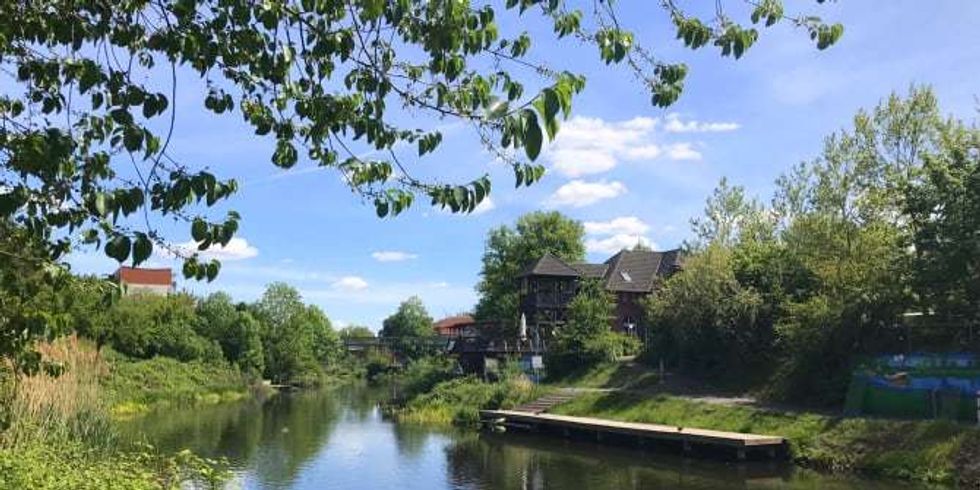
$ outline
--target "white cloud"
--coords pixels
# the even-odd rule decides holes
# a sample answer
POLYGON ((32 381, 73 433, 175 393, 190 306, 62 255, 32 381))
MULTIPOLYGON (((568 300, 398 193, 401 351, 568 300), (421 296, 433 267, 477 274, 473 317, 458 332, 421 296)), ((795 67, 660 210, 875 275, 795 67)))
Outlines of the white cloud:
POLYGON ((618 217, 609 221, 601 222, 584 222, 585 233, 595 235, 614 235, 619 234, 638 235, 642 235, 649 231, 650 226, 635 216, 628 216, 624 217, 618 217))
POLYGON ((487 196, 476 206, 471 214, 477 215, 485 213, 496 208, 495 202, 488 196, 487 196))
MULTIPOLYGON (((476 206, 472 212, 468 214, 464 213, 453 213, 449 207, 436 207, 436 210, 440 213, 452 216, 467 217, 467 216, 480 215, 488 212, 496 208, 496 205, 490 196, 486 196, 480 204, 476 206)), ((428 213, 423 213, 423 217, 428 217, 428 213)))
POLYGON ((348 292, 360 291, 366 289, 368 285, 367 281, 358 276, 345 276, 332 283, 332 289, 348 292))
POLYGON ((656 244, 644 236, 623 233, 614 235, 604 239, 592 238, 585 240, 585 246, 587 251, 593 253, 598 253, 610 255, 618 252, 624 249, 630 249, 639 244, 649 248, 656 248, 656 244))
POLYGON ((671 145, 667 149, 667 157, 673 160, 689 160, 693 161, 702 159, 702 154, 698 151, 694 149, 691 143, 676 143, 671 145))
POLYGON ((710 132, 725 132, 737 130, 740 126, 738 123, 730 122, 703 122, 694 120, 682 121, 680 115, 676 113, 667 114, 664 126, 664 130, 671 133, 710 132))
POLYGON ((650 226, 635 216, 616 217, 612 220, 601 222, 584 222, 584 228, 589 237, 585 240, 585 245, 588 252, 593 253, 611 255, 625 248, 632 248, 639 244, 653 249, 654 243, 645 235, 650 230, 650 226))
POLYGON ((658 136, 667 133, 694 133, 734 131, 741 126, 736 122, 710 122, 682 119, 679 114, 671 113, 662 120, 645 117, 638 117, 622 121, 608 121, 598 118, 576 116, 563 125, 555 140, 545 151, 544 155, 552 169, 565 176, 575 178, 587 175, 603 173, 613 169, 623 160, 652 160, 665 155, 672 160, 691 160, 700 159, 700 153, 694 150, 690 142, 679 142, 668 145, 658 142, 658 136))
POLYGON ((380 262, 395 262, 409 260, 417 258, 417 254, 399 251, 377 251, 370 254, 374 259, 380 262))
POLYGON ((606 199, 614 198, 627 192, 626 186, 618 181, 607 182, 603 181, 597 182, 588 182, 580 180, 574 180, 561 186, 547 199, 546 204, 554 206, 584 207, 606 199))
POLYGON ((568 177, 574 177, 605 172, 615 167, 620 159, 636 160, 651 159, 660 155, 660 149, 653 141, 653 134, 658 120, 645 117, 637 117, 626 121, 608 122, 602 119, 576 116, 563 125, 554 142, 546 149, 545 156, 555 170, 568 177))
POLYGON ((235 237, 230 240, 227 245, 222 246, 214 243, 209 249, 202 251, 198 251, 198 242, 190 241, 174 245, 184 254, 190 255, 197 252, 201 257, 208 259, 216 259, 222 261, 237 261, 252 258, 258 256, 258 249, 248 243, 246 239, 235 237))

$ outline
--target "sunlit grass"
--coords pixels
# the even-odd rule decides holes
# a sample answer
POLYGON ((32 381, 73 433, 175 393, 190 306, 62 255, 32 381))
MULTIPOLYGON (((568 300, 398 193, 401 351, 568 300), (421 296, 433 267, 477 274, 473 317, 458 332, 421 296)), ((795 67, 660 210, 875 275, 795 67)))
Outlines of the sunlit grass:
POLYGON ((648 397, 623 393, 586 394, 553 409, 555 413, 718 430, 783 436, 788 439, 793 460, 806 466, 835 471, 856 471, 897 478, 944 483, 952 482, 956 476, 955 461, 964 441, 970 438, 980 438, 980 429, 945 421, 906 421, 859 418, 841 418, 812 413, 771 411, 752 407, 720 405, 661 395, 648 397))

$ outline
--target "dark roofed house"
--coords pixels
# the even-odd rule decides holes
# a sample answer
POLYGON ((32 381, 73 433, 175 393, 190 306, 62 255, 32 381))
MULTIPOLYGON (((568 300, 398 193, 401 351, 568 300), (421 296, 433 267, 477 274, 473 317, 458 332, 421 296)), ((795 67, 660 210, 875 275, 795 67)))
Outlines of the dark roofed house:
POLYGON ((543 333, 566 322, 567 305, 576 294, 580 281, 587 279, 598 279, 616 298, 616 316, 610 320, 613 330, 643 335, 640 323, 642 319, 642 299, 654 293, 659 283, 681 268, 681 250, 662 251, 636 250, 623 250, 602 263, 568 263, 550 254, 546 254, 528 266, 519 278, 521 282, 521 295, 520 308, 531 327, 543 333))

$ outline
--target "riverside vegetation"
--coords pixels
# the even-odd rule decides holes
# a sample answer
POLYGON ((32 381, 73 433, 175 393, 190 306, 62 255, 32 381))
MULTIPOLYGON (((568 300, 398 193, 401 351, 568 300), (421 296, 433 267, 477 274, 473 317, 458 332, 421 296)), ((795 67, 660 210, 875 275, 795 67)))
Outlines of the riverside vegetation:
MULTIPOLYGON (((912 86, 905 97, 893 94, 871 110, 857 113, 852 126, 826 138, 824 152, 778 179, 770 206, 746 195, 745 189, 723 180, 707 202, 704 216, 691 220, 695 239, 686 244, 684 271, 664 281, 645 307, 648 341, 637 360, 703 380, 740 389, 766 401, 802 408, 787 411, 715 404, 658 394, 649 387, 655 375, 640 367, 636 385, 618 378, 608 361, 640 347, 607 330, 612 303, 600 288, 586 282, 569 306, 566 327, 555 332, 547 364, 556 384, 574 386, 620 383, 621 393, 586 395, 558 409, 562 413, 727 430, 781 434, 791 439, 792 458, 799 464, 832 471, 852 471, 919 481, 980 485, 980 430, 950 421, 906 421, 828 416, 841 408, 853 370, 867 356, 906 349, 968 351, 977 349, 971 321, 980 315, 980 259, 975 232, 980 228, 980 136, 976 126, 943 116, 931 89, 912 86), (927 312, 912 330, 906 325, 907 312, 927 312)), ((514 230, 506 226, 490 231, 484 256, 476 315, 481 320, 500 320, 502 338, 516 334, 518 288, 513 278, 529 260, 548 253, 572 262, 584 259, 583 225, 556 212, 537 212, 520 217, 514 230)), ((468 422, 477 409, 517 403, 524 398, 494 394, 514 381, 505 376, 502 382, 489 383, 473 378, 438 380, 424 393, 408 397, 400 416, 407 419, 468 422)))
POLYGON ((0 486, 7 488, 115 488, 136 490, 177 487, 188 481, 217 487, 225 477, 222 462, 203 459, 187 451, 164 455, 152 448, 122 442, 112 419, 135 416, 155 408, 178 407, 243 399, 253 391, 265 391, 261 378, 303 386, 319 386, 340 378, 355 376, 359 366, 343 361, 340 340, 326 316, 314 306, 305 305, 296 290, 283 284, 272 284, 258 302, 234 304, 222 292, 200 299, 185 294, 112 298, 111 287, 96 278, 72 278, 69 286, 59 291, 41 288, 35 300, 48 302, 46 311, 57 311, 70 335, 37 345, 39 371, 27 376, 7 367, 3 372, 2 418, 4 429, 0 437, 0 486))

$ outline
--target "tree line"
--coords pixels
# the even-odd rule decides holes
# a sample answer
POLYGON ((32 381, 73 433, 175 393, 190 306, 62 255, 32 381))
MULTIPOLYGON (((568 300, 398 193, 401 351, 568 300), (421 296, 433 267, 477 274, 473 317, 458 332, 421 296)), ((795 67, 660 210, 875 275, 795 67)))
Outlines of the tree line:
POLYGON ((325 313, 317 306, 305 304, 297 289, 283 283, 271 283, 258 301, 236 303, 227 293, 217 292, 204 297, 197 297, 187 293, 164 295, 140 294, 113 298, 103 278, 79 277, 64 289, 50 291, 48 300, 59 304, 50 306, 49 311, 62 311, 71 330, 84 337, 94 340, 99 349, 108 347, 131 358, 142 359, 164 356, 185 361, 230 362, 251 380, 268 379, 277 383, 317 384, 326 369, 338 364, 344 356, 340 338, 325 313))
POLYGON ((776 180, 776 192, 768 204, 748 196, 744 188, 723 180, 707 201, 704 216, 691 220, 695 238, 689 245, 683 272, 667 280, 647 304, 647 320, 650 330, 649 357, 665 360, 692 373, 756 380, 773 397, 820 404, 840 403, 845 395, 850 376, 862 356, 916 350, 977 350, 976 326, 980 317, 980 133, 975 126, 944 116, 931 89, 913 86, 905 97, 893 94, 870 111, 858 111, 851 126, 827 137, 822 152, 812 160, 803 162, 776 180))

